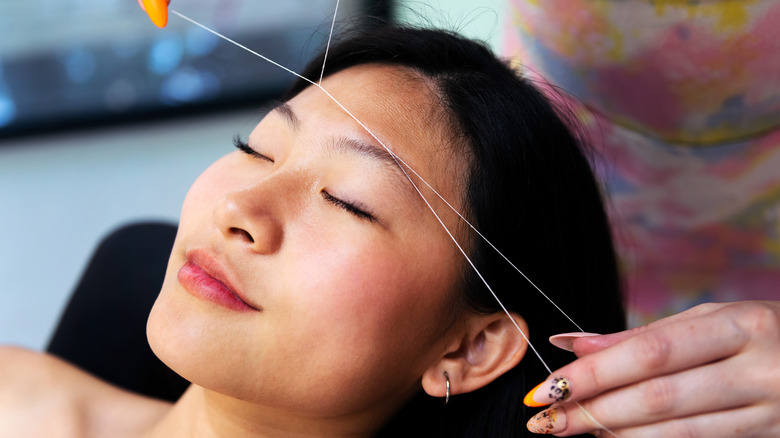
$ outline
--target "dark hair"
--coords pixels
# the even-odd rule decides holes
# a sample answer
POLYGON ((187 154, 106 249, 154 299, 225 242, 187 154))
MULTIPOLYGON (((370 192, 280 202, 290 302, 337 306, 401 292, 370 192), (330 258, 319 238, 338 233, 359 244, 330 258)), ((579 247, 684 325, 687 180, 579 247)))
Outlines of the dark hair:
MULTIPOLYGON (((444 109, 453 123, 453 139, 469 148, 472 165, 466 179, 466 203, 470 222, 585 330, 605 333, 623 329, 624 322, 617 265, 601 194, 584 151, 560 115, 543 94, 496 57, 483 45, 447 31, 386 26, 344 40, 329 49, 325 76, 354 66, 369 63, 402 66, 422 74, 435 84, 444 109)), ((421 391, 386 427, 381 436, 422 436, 519 437, 526 433, 525 422, 531 416, 522 403, 524 394, 548 375, 545 369, 530 350, 518 366, 489 385, 472 393, 454 397, 445 408, 441 400, 429 397, 421 391)), ((552 369, 572 360, 573 356, 549 345, 547 336, 577 329, 480 238, 471 238, 469 255, 506 307, 523 315, 529 326, 531 341, 552 369)), ((461 298, 469 310, 486 314, 500 311, 500 306, 466 263, 461 298)), ((314 81, 319 77, 323 59, 321 55, 301 73, 314 81)), ((287 95, 290 99, 310 84, 299 79, 287 95)))

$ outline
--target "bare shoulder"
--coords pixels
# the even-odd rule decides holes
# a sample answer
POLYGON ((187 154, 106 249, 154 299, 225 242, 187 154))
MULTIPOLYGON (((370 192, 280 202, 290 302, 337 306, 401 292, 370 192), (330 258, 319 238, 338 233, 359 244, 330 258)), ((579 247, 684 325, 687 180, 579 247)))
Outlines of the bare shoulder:
POLYGON ((0 350, 0 406, 7 408, 9 403, 16 405, 26 404, 45 390, 56 391, 63 383, 63 378, 79 376, 64 362, 51 356, 18 347, 2 346, 0 350))
POLYGON ((160 417, 168 408, 167 404, 123 391, 100 380, 56 357, 16 347, 0 347, 0 430, 15 437, 38 436, 100 436, 103 430, 110 428, 115 432, 127 426, 136 427, 160 417), (57 429, 48 429, 55 425, 57 429))
POLYGON ((44 423, 58 423, 61 427, 57 433, 61 436, 75 435, 80 428, 78 410, 72 402, 71 396, 63 388, 62 378, 72 377, 64 365, 60 367, 57 360, 49 356, 16 347, 0 347, 0 429, 11 435, 22 437, 51 432, 44 429, 44 423))
POLYGON ((52 356, 18 347, 8 346, 0 346, 0 386, 3 390, 16 388, 22 386, 28 390, 34 390, 38 387, 47 387, 65 377, 78 377, 79 373, 87 375, 63 361, 52 356))
POLYGON ((76 402, 81 392, 92 394, 96 391, 107 390, 110 386, 84 372, 64 361, 51 355, 17 347, 1 346, 0 352, 0 402, 13 402, 17 405, 26 405, 37 401, 40 395, 55 396, 65 398, 70 402, 76 402))

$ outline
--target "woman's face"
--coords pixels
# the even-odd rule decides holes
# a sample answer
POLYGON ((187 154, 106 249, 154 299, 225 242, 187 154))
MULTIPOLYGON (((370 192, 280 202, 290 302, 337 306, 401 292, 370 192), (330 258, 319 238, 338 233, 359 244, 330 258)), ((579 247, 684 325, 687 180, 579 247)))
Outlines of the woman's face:
MULTIPOLYGON (((196 180, 184 202, 179 231, 171 256, 163 288, 150 317, 148 330, 151 345, 160 358, 184 377, 208 389, 287 412, 300 412, 310 416, 337 416, 375 409, 392 410, 418 390, 422 372, 442 356, 453 335, 453 290, 462 262, 453 244, 400 169, 373 137, 318 88, 309 87, 288 103, 270 112, 247 138, 252 155, 238 150, 217 161, 196 180)), ((449 133, 433 104, 436 99, 425 80, 400 67, 366 65, 351 68, 326 78, 321 85, 459 209, 462 192, 455 184, 467 167, 448 145, 449 133)), ((423 191, 439 213, 446 208, 431 193, 423 191)))

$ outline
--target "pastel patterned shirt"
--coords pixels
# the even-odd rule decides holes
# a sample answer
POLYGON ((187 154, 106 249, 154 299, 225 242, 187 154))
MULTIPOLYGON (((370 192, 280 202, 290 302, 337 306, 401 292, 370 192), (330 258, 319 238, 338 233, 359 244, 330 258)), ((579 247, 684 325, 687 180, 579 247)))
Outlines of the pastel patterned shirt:
POLYGON ((526 74, 541 77, 572 94, 576 100, 569 100, 603 159, 598 171, 605 185, 619 255, 623 263, 627 286, 626 299, 632 326, 683 310, 701 302, 752 299, 780 299, 780 0, 510 0, 510 24, 506 27, 505 52, 526 66, 526 74))

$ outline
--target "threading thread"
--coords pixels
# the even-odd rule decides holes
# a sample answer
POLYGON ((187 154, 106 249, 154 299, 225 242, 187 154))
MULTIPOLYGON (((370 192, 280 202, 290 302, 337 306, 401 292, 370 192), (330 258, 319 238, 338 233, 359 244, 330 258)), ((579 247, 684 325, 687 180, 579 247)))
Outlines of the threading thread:
MULTIPOLYGON (((436 212, 407 172, 406 167, 416 176, 453 210, 465 221, 462 215, 434 189, 410 166, 406 163, 381 141, 370 129, 324 88, 321 85, 274 61, 193 20, 172 9, 171 12, 223 39, 279 67, 318 88, 368 133, 391 155, 414 188, 424 202, 477 275, 519 332, 545 368, 552 374, 551 369, 530 341, 528 337, 523 331, 478 269, 436 212)), ((475 227, 466 221, 472 229, 476 231, 475 227)), ((479 235, 487 241, 483 235, 477 231, 479 235)), ((499 252, 505 260, 509 260, 499 252)), ((489 241, 491 247, 496 248, 489 241)), ((534 285, 543 295, 540 289, 534 285)), ((524 274, 524 278, 528 279, 524 274)))
MULTIPOLYGON (((409 168, 413 173, 414 170, 390 149, 365 125, 325 89, 318 85, 323 92, 371 136, 388 152, 398 165, 415 190, 421 198, 471 267, 505 313, 531 349, 550 374, 552 370, 548 365, 530 341, 528 337, 504 305, 465 251, 423 194, 407 172, 405 168, 409 168)), ((418 177, 425 182, 416 172, 415 173, 418 177)))
POLYGON ((336 0, 336 3, 332 21, 330 30, 326 46, 320 77, 318 83, 321 85, 324 75, 327 59, 332 38, 334 31, 339 5, 339 0, 336 0))
MULTIPOLYGON (((424 179, 420 175, 389 148, 361 121, 355 116, 340 102, 319 84, 235 41, 187 17, 175 10, 170 10, 174 14, 199 27, 235 45, 288 72, 318 88, 368 133, 391 155, 421 198, 471 267, 494 298, 504 312, 510 319, 515 327, 548 372, 552 374, 552 370, 548 365, 515 320, 454 236, 444 223, 407 172, 406 167, 424 183, 474 230, 507 261, 509 260, 491 243, 471 224, 424 179)), ((522 274, 524 278, 530 281, 515 265, 509 263, 522 274)), ((535 284, 531 283, 541 293, 551 301, 535 284)), ((562 310, 561 311, 566 317, 571 320, 562 310)))
POLYGON ((226 36, 221 34, 190 18, 173 9, 169 9, 170 12, 189 22, 242 49, 280 68, 313 85, 317 85, 316 83, 279 63, 231 39, 226 36))
POLYGON ((577 401, 575 403, 590 421, 591 421, 600 429, 607 432, 617 438, 619 438, 619 436, 608 428, 602 424, 586 409, 577 401))
MULTIPOLYGON (((484 278, 471 261, 435 212, 419 189, 404 168, 408 168, 411 173, 416 176, 465 223, 534 288, 580 331, 585 331, 545 293, 521 270, 507 257, 431 185, 408 164, 388 147, 369 129, 326 90, 321 86, 321 82, 327 57, 327 51, 319 84, 239 43, 172 9, 172 13, 201 28, 243 49, 280 68, 318 88, 323 92, 376 140, 395 160, 413 186, 445 229, 447 233, 467 260, 503 310, 509 315, 508 311, 484 278)), ((544 361, 539 357, 545 368, 550 369, 544 361)), ((524 336, 516 322, 512 319, 513 323, 524 336)), ((529 343, 535 353, 535 348, 529 343)))
MULTIPOLYGON (((406 169, 416 176, 440 199, 481 238, 508 263, 530 284, 540 293, 563 315, 581 331, 583 331, 558 305, 535 284, 474 226, 419 174, 381 141, 370 129, 324 88, 320 85, 324 76, 325 64, 327 60, 327 48, 319 83, 313 81, 251 49, 223 35, 172 9, 169 11, 183 19, 280 68, 318 88, 378 142, 391 156, 452 241, 510 320, 539 360, 549 373, 553 373, 551 369, 530 341, 528 337, 515 320, 454 236, 415 183, 406 169)), ((595 425, 616 437, 619 436, 599 423, 579 402, 575 403, 595 425)), ((336 14, 335 12, 328 42, 329 47, 335 23, 336 14)))

